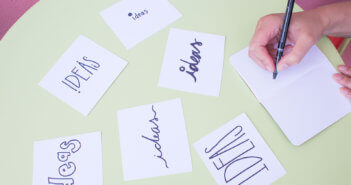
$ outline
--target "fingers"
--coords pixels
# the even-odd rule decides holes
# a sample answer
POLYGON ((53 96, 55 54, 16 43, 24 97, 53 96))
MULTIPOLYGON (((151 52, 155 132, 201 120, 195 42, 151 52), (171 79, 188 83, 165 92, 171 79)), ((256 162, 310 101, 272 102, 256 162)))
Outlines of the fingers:
POLYGON ((341 87, 340 90, 341 94, 342 94, 347 98, 350 100, 351 100, 351 90, 350 89, 345 87, 341 87))
POLYGON ((351 75, 351 71, 349 67, 343 66, 339 66, 338 69, 344 72, 341 73, 343 74, 334 74, 333 76, 335 81, 345 87, 340 88, 340 92, 347 98, 350 100, 351 100, 351 77, 347 75, 351 75))
POLYGON ((340 66, 338 66, 338 70, 342 73, 340 74, 334 74, 334 76, 333 76, 336 82, 345 87, 340 88, 340 91, 344 96, 350 100, 351 100, 351 68, 343 65, 340 66))
POLYGON ((274 70, 274 65, 273 60, 266 47, 264 46, 253 46, 255 47, 250 47, 249 52, 249 56, 262 68, 269 71, 273 72, 274 70))
POLYGON ((346 87, 350 89, 351 89, 351 79, 350 77, 343 74, 341 74, 337 73, 339 74, 334 74, 333 76, 335 81, 341 85, 346 87))
POLYGON ((287 68, 288 67, 299 63, 307 53, 310 49, 315 43, 312 37, 305 36, 301 36, 296 42, 295 44, 289 53, 282 57, 277 67, 278 71, 281 71, 287 68))
POLYGON ((339 67, 338 65, 338 70, 345 75, 349 76, 350 78, 351 76, 351 67, 348 67, 344 65, 340 65, 339 67))
POLYGON ((264 17, 259 20, 253 37, 250 43, 249 52, 249 56, 259 65, 264 69, 268 70, 272 72, 274 71, 274 66, 273 59, 268 50, 267 47, 271 40, 277 37, 281 23, 281 20, 280 15, 269 15, 264 17))

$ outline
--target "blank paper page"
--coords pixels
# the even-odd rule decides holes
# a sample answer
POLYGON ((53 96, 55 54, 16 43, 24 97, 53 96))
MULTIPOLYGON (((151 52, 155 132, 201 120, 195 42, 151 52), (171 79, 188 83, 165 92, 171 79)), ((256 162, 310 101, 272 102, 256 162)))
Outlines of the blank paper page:
POLYGON ((285 134, 294 145, 300 145, 349 113, 351 109, 351 105, 348 100, 341 95, 339 91, 340 86, 332 79, 332 75, 337 72, 329 62, 326 62, 321 65, 281 90, 276 94, 270 98, 263 100, 262 103, 273 118, 279 125, 285 134))
POLYGON ((317 46, 313 46, 308 53, 301 62, 300 64, 291 67, 279 73, 277 79, 273 80, 273 76, 272 72, 266 71, 261 68, 252 60, 248 56, 248 47, 235 54, 230 58, 231 63, 240 75, 245 81, 260 102, 265 98, 271 97, 276 91, 288 85, 308 72, 317 67, 322 63, 329 62, 325 56, 319 49, 317 46))

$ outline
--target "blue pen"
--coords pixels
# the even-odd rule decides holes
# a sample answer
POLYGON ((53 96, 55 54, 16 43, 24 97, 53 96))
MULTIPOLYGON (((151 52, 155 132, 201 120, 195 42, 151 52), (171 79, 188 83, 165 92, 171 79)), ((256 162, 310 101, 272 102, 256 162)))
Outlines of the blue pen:
POLYGON ((291 18, 294 5, 294 0, 288 0, 287 8, 286 11, 285 15, 282 29, 280 38, 279 43, 277 50, 276 58, 275 63, 275 70, 273 73, 273 79, 277 79, 276 78, 278 74, 277 67, 278 63, 283 55, 283 53, 287 37, 287 35, 291 18))

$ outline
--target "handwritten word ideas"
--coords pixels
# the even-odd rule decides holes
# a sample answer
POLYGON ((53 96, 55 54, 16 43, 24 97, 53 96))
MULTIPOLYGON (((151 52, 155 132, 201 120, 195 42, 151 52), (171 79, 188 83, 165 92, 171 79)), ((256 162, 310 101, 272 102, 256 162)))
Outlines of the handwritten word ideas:
POLYGON ((158 152, 160 154, 154 156, 160 159, 164 162, 166 168, 169 168, 166 160, 163 156, 163 154, 161 150, 160 139, 160 133, 161 133, 159 125, 156 123, 160 120, 157 117, 157 113, 152 104, 152 112, 154 113, 153 118, 148 121, 153 124, 153 126, 150 130, 154 133, 153 134, 152 138, 150 138, 146 136, 142 135, 141 137, 147 140, 152 142, 153 143, 155 148, 158 152))
POLYGON ((245 114, 242 114, 225 125, 206 136, 194 144, 196 150, 215 179, 218 184, 222 185, 226 184, 233 185, 244 185, 248 184, 253 185, 263 185, 270 184, 282 176, 286 173, 278 160, 268 146, 264 141, 249 119, 245 114))
MULTIPOLYGON (((196 84, 197 79, 195 75, 195 73, 199 71, 199 69, 197 66, 200 62, 201 59, 200 52, 201 54, 200 49, 197 48, 200 46, 202 46, 202 42, 200 42, 195 39, 194 39, 195 41, 189 44, 193 47, 192 54, 190 57, 190 60, 191 58, 192 62, 190 62, 186 60, 181 59, 179 60, 189 65, 189 72, 187 69, 186 73, 190 75, 193 79, 196 84)), ((182 72, 184 72, 186 69, 183 65, 178 69, 182 72)))
POLYGON ((161 30, 178 19, 182 16, 180 12, 176 9, 166 0, 122 0, 110 7, 100 13, 104 20, 120 40, 127 49, 131 49, 139 43, 161 30))
POLYGON ((59 175, 60 177, 58 178, 48 177, 48 183, 51 184, 62 184, 66 185, 67 184, 72 185, 74 184, 74 180, 72 176, 73 176, 76 171, 77 167, 74 162, 70 161, 68 161, 71 155, 76 154, 74 153, 78 152, 81 147, 81 142, 76 139, 72 139, 68 141, 64 141, 59 145, 60 149, 60 152, 57 152, 57 158, 60 163, 61 163, 59 167, 58 168, 59 175))
POLYGON ((177 29, 172 28, 170 31, 166 48, 158 85, 162 87, 188 92, 212 96, 219 96, 222 74, 224 53, 225 37, 216 35, 196 32, 177 29))
POLYGON ((125 181, 161 176, 180 173, 188 172, 192 171, 192 167, 190 154, 182 107, 180 98, 167 101, 121 110, 117 113, 121 146, 122 161, 125 181))
POLYGON ((132 14, 134 13, 128 13, 128 16, 132 18, 132 19, 136 21, 137 20, 143 16, 148 14, 150 12, 147 10, 143 10, 143 11, 136 13, 132 14))
POLYGON ((79 89, 81 85, 82 81, 88 81, 93 75, 93 74, 94 69, 96 72, 100 66, 101 65, 97 62, 92 60, 90 60, 85 56, 82 57, 83 62, 77 61, 78 66, 76 66, 71 70, 69 75, 66 76, 62 82, 64 84, 68 87, 75 91, 79 91, 77 92, 80 93, 79 89), (82 71, 84 72, 79 72, 82 71))
POLYGON ((98 132, 79 135, 41 141, 34 142, 34 157, 33 180, 33 185, 73 185, 77 184, 94 185, 103 185, 102 158, 101 133, 98 132))
POLYGON ((84 36, 80 36, 62 56, 54 66, 41 81, 39 85, 84 115, 88 115, 89 113, 108 88, 117 77, 127 64, 127 62, 118 57, 95 43, 84 36))

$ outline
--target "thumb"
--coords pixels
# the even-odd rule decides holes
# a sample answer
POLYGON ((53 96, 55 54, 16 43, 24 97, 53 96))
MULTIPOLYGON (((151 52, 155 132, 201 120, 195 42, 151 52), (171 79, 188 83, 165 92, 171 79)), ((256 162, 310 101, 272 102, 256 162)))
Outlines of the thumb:
POLYGON ((283 56, 281 60, 280 60, 278 64, 277 69, 279 71, 285 70, 287 67, 298 64, 304 57, 307 53, 312 47, 315 43, 314 43, 313 39, 304 37, 300 37, 296 42, 291 51, 291 52, 283 56))

